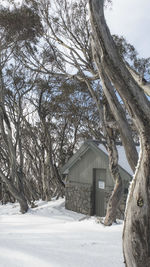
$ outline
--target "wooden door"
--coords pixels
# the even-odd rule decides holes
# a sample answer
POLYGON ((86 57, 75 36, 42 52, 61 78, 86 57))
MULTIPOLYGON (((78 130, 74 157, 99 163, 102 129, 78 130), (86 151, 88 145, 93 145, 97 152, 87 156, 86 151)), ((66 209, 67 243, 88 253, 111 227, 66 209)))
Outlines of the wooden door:
POLYGON ((101 217, 105 216, 105 192, 106 176, 106 170, 104 169, 95 169, 94 172, 94 176, 95 198, 95 215, 97 216, 101 216, 101 217))

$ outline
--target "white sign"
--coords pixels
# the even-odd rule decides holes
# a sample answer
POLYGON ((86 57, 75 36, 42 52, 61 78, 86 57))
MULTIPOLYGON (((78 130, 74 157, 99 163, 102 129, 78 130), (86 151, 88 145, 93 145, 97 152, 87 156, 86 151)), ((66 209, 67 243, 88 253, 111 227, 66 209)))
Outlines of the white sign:
POLYGON ((100 181, 98 182, 98 186, 100 189, 104 189, 105 187, 105 182, 104 181, 100 181))

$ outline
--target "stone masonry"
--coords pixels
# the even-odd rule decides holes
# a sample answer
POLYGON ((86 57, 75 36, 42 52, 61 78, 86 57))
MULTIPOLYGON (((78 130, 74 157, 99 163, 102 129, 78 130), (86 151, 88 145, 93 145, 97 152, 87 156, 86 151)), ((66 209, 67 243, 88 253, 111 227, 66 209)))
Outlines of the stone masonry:
MULTIPOLYGON (((94 215, 94 195, 93 188, 91 185, 87 184, 72 183, 68 183, 67 185, 66 183, 66 193, 65 191, 66 198, 65 205, 66 209, 70 210, 84 214, 89 215, 94 215)), ((124 214, 126 203, 127 194, 123 194, 122 200, 121 201, 120 206, 117 212, 117 218, 120 219, 124 219, 124 214)), ((108 201, 113 189, 112 187, 109 187, 105 188, 105 212, 106 214, 106 210, 108 201)))
POLYGON ((93 195, 93 191, 92 186, 88 184, 68 183, 66 186, 66 198, 65 205, 66 209, 67 209, 84 214, 89 215, 93 215, 93 211, 94 209, 93 204, 94 206, 93 195))

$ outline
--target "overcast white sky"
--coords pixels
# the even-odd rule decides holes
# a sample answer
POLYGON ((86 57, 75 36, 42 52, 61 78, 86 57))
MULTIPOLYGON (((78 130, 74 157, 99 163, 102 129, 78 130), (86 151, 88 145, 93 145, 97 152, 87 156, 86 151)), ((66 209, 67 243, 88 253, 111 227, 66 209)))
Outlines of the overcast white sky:
MULTIPOLYGON (((112 9, 106 11, 107 19, 107 21, 112 33, 115 34, 123 35, 127 40, 129 42, 134 45, 137 50, 142 57, 150 57, 150 0, 113 0, 113 2, 112 9)), ((0 3, 5 3, 8 1, 6 0, 0 0, 0 3)))
POLYGON ((134 45, 137 50, 142 57, 150 57, 150 0, 113 0, 112 10, 108 10, 106 13, 107 18, 107 22, 111 30, 111 32, 116 34, 123 35, 127 40, 129 42, 134 45))

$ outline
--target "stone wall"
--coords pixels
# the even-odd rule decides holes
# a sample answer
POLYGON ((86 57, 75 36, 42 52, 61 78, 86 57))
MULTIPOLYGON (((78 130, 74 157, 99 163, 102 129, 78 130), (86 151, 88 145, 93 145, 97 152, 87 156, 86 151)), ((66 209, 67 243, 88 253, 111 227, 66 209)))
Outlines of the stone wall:
MULTIPOLYGON (((88 184, 74 183, 68 183, 67 185, 66 183, 66 188, 65 197, 66 195, 65 205, 66 209, 67 209, 84 214, 89 215, 94 215, 94 197, 93 190, 92 186, 88 184)), ((120 206, 117 212, 117 218, 120 219, 124 219, 124 213, 126 204, 127 194, 123 194, 122 200, 121 201, 120 206)), ((113 189, 112 187, 106 187, 105 190, 105 215, 106 213, 107 205, 108 201, 113 189)))
POLYGON ((93 189, 91 185, 87 184, 72 183, 68 183, 67 185, 66 183, 66 192, 65 194, 66 198, 65 205, 66 209, 67 209, 84 214, 89 215, 93 215, 93 208, 94 203, 93 198, 93 189))

